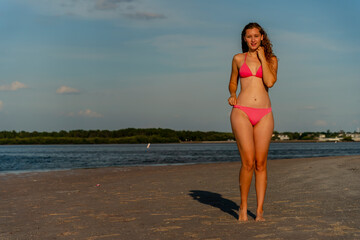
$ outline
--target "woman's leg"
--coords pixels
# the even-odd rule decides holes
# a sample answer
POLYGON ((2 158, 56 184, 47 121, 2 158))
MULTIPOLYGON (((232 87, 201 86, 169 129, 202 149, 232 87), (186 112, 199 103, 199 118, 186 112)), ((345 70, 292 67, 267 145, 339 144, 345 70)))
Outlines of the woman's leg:
POLYGON ((272 112, 263 117, 254 127, 254 133, 255 155, 255 183, 257 199, 257 214, 256 221, 264 221, 263 214, 263 207, 265 196, 267 184, 267 167, 266 169, 268 151, 271 139, 273 133, 274 125, 273 115, 272 112))
POLYGON ((239 214, 239 221, 247 221, 247 209, 248 205, 247 203, 248 195, 254 171, 255 163, 255 149, 253 135, 253 127, 250 122, 247 116, 244 112, 239 109, 233 108, 231 115, 231 120, 232 130, 236 139, 237 144, 240 154, 242 163, 239 175, 239 179, 240 193, 241 200, 239 214))

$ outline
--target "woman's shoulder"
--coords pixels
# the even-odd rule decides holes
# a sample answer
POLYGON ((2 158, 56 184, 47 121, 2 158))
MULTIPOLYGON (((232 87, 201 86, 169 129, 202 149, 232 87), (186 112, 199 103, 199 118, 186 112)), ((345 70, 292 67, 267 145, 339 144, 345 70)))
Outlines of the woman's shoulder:
POLYGON ((273 65, 278 63, 278 58, 274 55, 273 54, 270 58, 270 59, 269 63, 273 65))
POLYGON ((243 61, 245 57, 245 53, 237 53, 239 54, 235 54, 233 57, 233 61, 237 62, 238 63, 242 62, 243 61))
POLYGON ((278 60, 277 56, 273 55, 270 57, 270 62, 277 62, 278 60))

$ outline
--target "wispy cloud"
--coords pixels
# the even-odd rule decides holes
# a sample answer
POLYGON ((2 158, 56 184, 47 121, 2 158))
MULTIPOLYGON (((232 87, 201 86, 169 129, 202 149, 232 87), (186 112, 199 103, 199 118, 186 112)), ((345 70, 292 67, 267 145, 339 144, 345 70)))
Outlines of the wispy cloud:
POLYGON ((149 9, 148 3, 135 0, 27 0, 31 6, 35 8, 42 13, 46 15, 67 16, 72 16, 90 19, 110 19, 123 18, 143 20, 164 19, 165 15, 149 9))
POLYGON ((338 40, 335 38, 330 38, 330 37, 315 33, 296 32, 288 31, 278 30, 274 31, 274 35, 278 41, 285 43, 289 43, 294 46, 298 49, 303 48, 308 49, 312 48, 315 49, 315 48, 324 50, 332 52, 338 52, 342 53, 345 52, 349 52, 353 53, 356 52, 360 52, 360 46, 349 43, 341 42, 343 40, 338 40))
POLYGON ((180 47, 181 48, 202 49, 206 48, 213 47, 214 43, 214 39, 209 39, 205 37, 193 35, 177 34, 169 34, 171 35, 166 35, 158 36, 153 39, 149 40, 144 40, 146 41, 150 41, 148 42, 159 49, 167 51, 170 50, 175 50, 175 49, 180 47))
POLYGON ((120 3, 133 2, 133 0, 96 0, 95 5, 95 9, 100 10, 113 10, 118 8, 120 3))
POLYGON ((326 121, 322 120, 318 120, 314 122, 314 125, 319 127, 323 127, 328 125, 328 123, 326 121))
POLYGON ((0 112, 3 108, 3 103, 0 99, 0 112))
MULTIPOLYGON (((195 67, 208 68, 219 67, 219 61, 223 60, 228 61, 229 56, 228 53, 233 53, 233 46, 231 41, 221 36, 214 36, 210 37, 193 34, 165 34, 149 39, 141 40, 130 43, 133 44, 144 44, 153 46, 158 51, 162 53, 172 55, 179 61, 181 61, 182 67, 194 68, 195 67)), ((166 61, 166 65, 178 65, 178 62, 166 61)))
POLYGON ((85 109, 87 110, 80 110, 79 112, 75 113, 71 112, 67 114, 68 116, 72 117, 79 116, 91 118, 99 118, 103 117, 103 115, 89 109, 85 109))
POLYGON ((79 90, 77 89, 66 86, 62 86, 56 90, 56 93, 61 94, 72 94, 79 93, 79 90))
POLYGON ((0 91, 15 91, 23 88, 27 88, 27 85, 24 84, 20 82, 16 81, 14 82, 13 82, 9 85, 0 85, 0 91))
POLYGON ((343 51, 343 46, 337 44, 333 41, 330 40, 332 39, 325 39, 324 37, 318 36, 312 33, 302 33, 287 31, 281 31, 277 34, 277 38, 281 39, 284 42, 289 42, 293 44, 293 45, 300 46, 308 48, 310 47, 314 47, 330 51, 343 51))
POLYGON ((148 12, 137 12, 133 13, 127 13, 123 15, 125 16, 132 19, 147 20, 158 19, 162 19, 167 17, 163 14, 160 14, 148 12))
POLYGON ((85 109, 87 110, 83 110, 79 111, 78 115, 86 117, 94 118, 98 118, 103 117, 102 115, 89 109, 85 109))

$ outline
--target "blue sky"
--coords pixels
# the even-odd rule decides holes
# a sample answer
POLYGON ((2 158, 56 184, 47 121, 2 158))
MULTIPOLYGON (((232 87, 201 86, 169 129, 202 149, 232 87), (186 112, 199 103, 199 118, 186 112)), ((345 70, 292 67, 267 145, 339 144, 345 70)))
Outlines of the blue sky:
POLYGON ((353 131, 360 127, 360 82, 360 37, 359 18, 360 1, 250 1, 224 1, 200 0, 196 1, 136 0, 2 0, 0 4, 0 130, 52 131, 80 129, 107 129, 112 130, 131 127, 140 128, 159 127, 180 130, 231 131, 229 116, 231 109, 227 104, 229 80, 232 56, 240 51, 240 32, 246 23, 256 21, 265 28, 273 44, 274 51, 279 59, 278 81, 270 91, 275 120, 275 131, 336 131, 340 130, 353 131))

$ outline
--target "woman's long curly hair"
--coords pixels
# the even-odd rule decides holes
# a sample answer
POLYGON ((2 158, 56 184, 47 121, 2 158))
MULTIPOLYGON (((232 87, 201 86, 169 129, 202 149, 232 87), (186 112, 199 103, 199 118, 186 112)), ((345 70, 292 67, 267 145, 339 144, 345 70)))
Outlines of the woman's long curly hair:
POLYGON ((275 56, 272 50, 272 45, 267 35, 267 34, 261 26, 257 23, 252 22, 252 23, 247 24, 244 28, 241 35, 242 43, 242 49, 243 53, 248 52, 249 48, 247 44, 244 39, 246 34, 246 30, 256 28, 258 29, 261 35, 263 35, 263 39, 260 46, 262 46, 264 47, 265 57, 267 61, 267 62, 271 62, 271 58, 274 56, 275 56))

